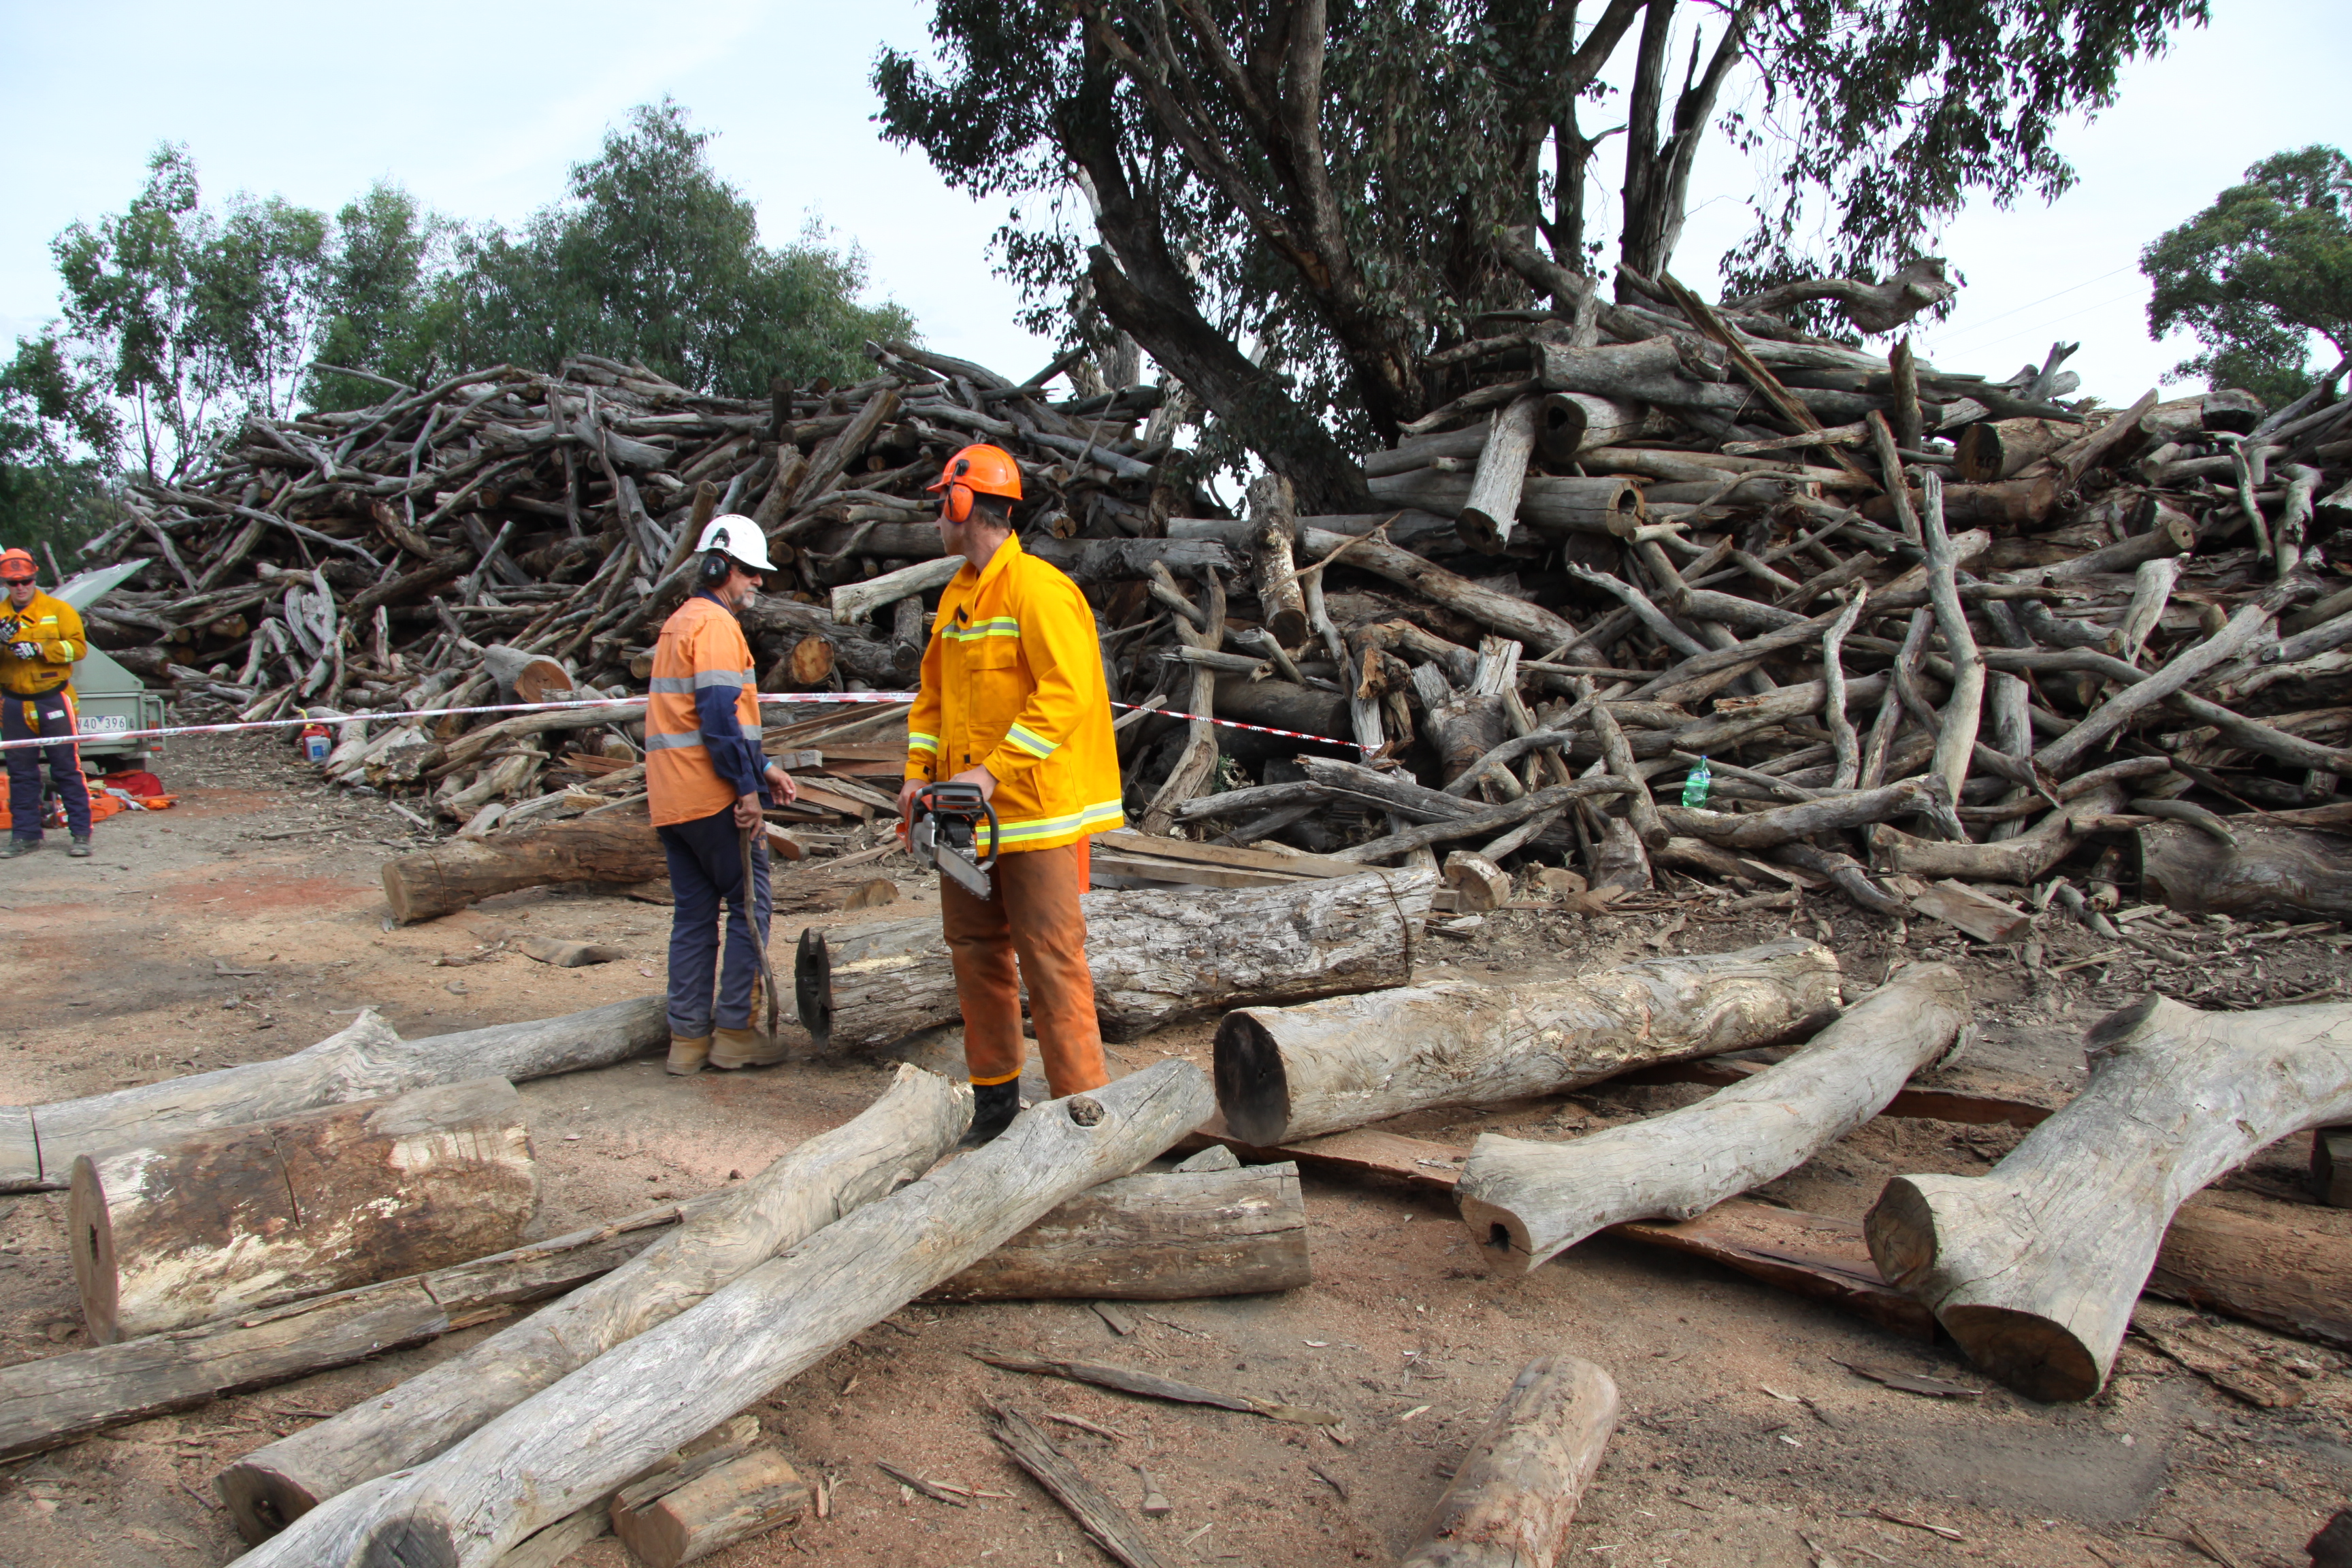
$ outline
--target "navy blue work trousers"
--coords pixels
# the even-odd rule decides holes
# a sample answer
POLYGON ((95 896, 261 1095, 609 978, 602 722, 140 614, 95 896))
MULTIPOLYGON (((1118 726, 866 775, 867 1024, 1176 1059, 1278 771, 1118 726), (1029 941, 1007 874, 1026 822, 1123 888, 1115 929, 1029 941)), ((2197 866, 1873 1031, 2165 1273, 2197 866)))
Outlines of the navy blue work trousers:
POLYGON ((744 1028, 751 1025, 761 950, 766 944, 772 909, 769 859, 764 831, 759 832, 752 849, 752 912, 747 912, 743 892, 742 837, 730 806, 706 817, 658 827, 668 866, 674 910, 668 960, 667 1012, 672 1035, 684 1038, 707 1038, 714 1027, 744 1028), (720 927, 721 903, 726 905, 722 963, 720 927))
POLYGON ((87 839, 91 834, 91 808, 88 787, 79 763, 75 707, 63 689, 36 697, 0 696, 0 739, 15 741, 44 737, 59 737, 59 745, 7 750, 5 753, 8 780, 8 805, 12 837, 37 841, 43 837, 43 788, 39 772, 45 757, 65 808, 70 836, 87 839))

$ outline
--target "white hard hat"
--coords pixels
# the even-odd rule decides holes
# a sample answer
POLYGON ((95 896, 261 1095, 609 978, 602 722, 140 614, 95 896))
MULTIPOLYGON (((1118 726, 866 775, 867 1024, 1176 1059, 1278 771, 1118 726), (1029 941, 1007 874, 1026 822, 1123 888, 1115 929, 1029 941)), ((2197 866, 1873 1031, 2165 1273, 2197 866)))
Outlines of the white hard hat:
POLYGON ((730 513, 714 518, 705 527, 696 547, 698 553, 718 550, 748 570, 765 573, 777 570, 768 554, 765 535, 757 523, 744 515, 730 513))

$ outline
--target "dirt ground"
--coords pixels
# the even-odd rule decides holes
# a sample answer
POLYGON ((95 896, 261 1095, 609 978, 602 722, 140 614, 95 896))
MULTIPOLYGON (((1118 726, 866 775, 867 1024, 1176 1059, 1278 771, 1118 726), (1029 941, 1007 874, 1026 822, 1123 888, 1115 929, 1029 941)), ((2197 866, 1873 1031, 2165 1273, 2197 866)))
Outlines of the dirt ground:
MULTIPOLYGON (((1140 1525, 1173 1563, 1307 1567, 1395 1560, 1521 1364, 1565 1350, 1606 1367, 1622 1393, 1622 1419, 1561 1562, 1655 1565, 2305 1563, 2302 1543, 2352 1492, 2352 1360, 2332 1350, 2231 1324, 2222 1328, 2305 1395, 2291 1409, 2252 1409, 2133 1338, 2105 1394, 2083 1405, 2032 1405, 1981 1378, 1948 1345, 1920 1345, 1706 1264, 1599 1238, 1529 1275, 1512 1275, 1430 1194, 1306 1174, 1316 1283, 1283 1297, 1141 1304, 1139 1331, 1122 1339, 1085 1302, 908 1307, 866 1331, 756 1407, 798 1464, 833 1482, 832 1513, 708 1559, 724 1568, 800 1562, 931 1568, 1090 1563, 1099 1552, 985 1436, 985 1400, 1083 1417, 1118 1436, 1048 1423, 1053 1436, 1111 1498, 1134 1507, 1148 1469, 1173 1510, 1140 1525), (994 1371, 967 1352, 996 1347, 1118 1363, 1341 1414, 1345 1435, 994 1371), (1849 1372, 1847 1363, 1934 1374, 1980 1392, 1942 1399, 1896 1391, 1849 1372), (979 1493, 960 1508, 905 1489, 877 1461, 979 1493)), ((101 823, 87 862, 49 847, 0 868, 0 972, 11 1006, 0 1044, 0 1103, 36 1103, 291 1053, 373 1009, 411 1037, 567 1012, 658 989, 669 911, 604 890, 517 893, 425 926, 387 931, 376 866, 421 837, 384 802, 326 790, 278 742, 227 737, 179 747, 158 763, 181 806, 101 823), (629 956, 594 968, 551 970, 497 944, 531 933, 611 942, 629 956)), ((2134 956, 2068 968, 2111 948, 2053 911, 2018 946, 1986 949, 1923 921, 1903 930, 1825 894, 1791 910, 1720 912, 1722 897, 1685 882, 1669 909, 1595 918, 1513 910, 1427 942, 1429 970, 1498 983, 1664 952, 1717 952, 1793 930, 1835 945, 1855 995, 1903 962, 1940 957, 1964 964, 1981 1010, 1975 1038, 1938 1081, 2055 1103, 2081 1083, 2080 1031, 2153 983, 2207 1006, 2251 1005, 2336 990, 2345 959, 2341 934, 2143 922, 2198 962, 2188 970, 2134 956)), ((27 1568, 226 1563, 240 1549, 210 1489, 226 1461, 385 1388, 494 1330, 484 1326, 355 1366, 124 1427, 94 1440, 0 1468, 0 1566, 27 1568)), ((654 1059, 524 1085, 544 1194, 535 1235, 708 1191, 863 1108, 892 1065, 873 1058, 673 1080, 654 1059)), ((1758 1195, 1852 1219, 1900 1172, 1981 1172, 2016 1141, 2013 1131, 1880 1119, 1758 1195)), ((58 1193, 0 1197, 0 1364, 85 1346, 58 1193)), ((1573 1096, 1407 1119, 1393 1130, 1457 1145, 1487 1128, 1557 1139, 1689 1102, 1702 1089, 1601 1087, 1573 1096)), ((2343 1230, 2352 1215, 2313 1207, 2300 1183, 2309 1139, 2294 1138, 2228 1182, 2221 1201, 2343 1230)), ((1195 1024, 1114 1048, 1120 1069, 1178 1054, 1208 1067, 1210 1027, 1195 1024)), ((950 1030, 905 1048, 927 1063, 959 1059, 950 1030)), ((605 1568, 625 1560, 609 1537, 572 1560, 605 1568)), ((882 864, 921 909, 911 867, 882 864)), ((809 919, 779 917, 780 955, 809 919)))

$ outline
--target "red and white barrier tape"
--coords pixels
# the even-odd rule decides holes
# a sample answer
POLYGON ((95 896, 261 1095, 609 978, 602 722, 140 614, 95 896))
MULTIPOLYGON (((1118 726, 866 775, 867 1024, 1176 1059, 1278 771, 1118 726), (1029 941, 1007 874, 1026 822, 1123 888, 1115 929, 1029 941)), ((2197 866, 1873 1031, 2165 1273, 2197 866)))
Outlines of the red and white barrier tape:
MULTIPOLYGON (((71 742, 150 739, 309 726, 315 723, 331 728, 342 724, 394 722, 424 718, 537 712, 591 708, 619 708, 645 704, 646 696, 356 712, 337 718, 319 719, 302 716, 121 731, 88 731, 75 736, 42 737, 0 742, 0 752, 49 747, 71 742)), ((801 703, 912 704, 916 692, 810 692, 806 693, 760 693, 757 700, 763 705, 801 703)), ((1181 720, 1202 720, 1221 726, 1330 744, 1355 744, 1328 737, 1163 709, 1140 709, 1140 705, 1113 702, 1112 708, 1141 710, 1181 720)))

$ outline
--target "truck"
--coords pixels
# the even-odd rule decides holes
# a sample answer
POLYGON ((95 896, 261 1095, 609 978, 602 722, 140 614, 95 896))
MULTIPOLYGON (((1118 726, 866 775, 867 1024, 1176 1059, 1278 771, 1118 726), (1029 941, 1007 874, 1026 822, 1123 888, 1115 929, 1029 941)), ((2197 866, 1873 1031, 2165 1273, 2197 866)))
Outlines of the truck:
MULTIPOLYGON (((147 689, 142 679, 93 645, 74 668, 72 679, 79 735, 79 751, 85 773, 102 774, 151 767, 153 756, 163 749, 160 740, 131 738, 131 732, 162 728, 165 721, 164 696, 147 689)), ((80 574, 50 592, 52 595, 82 612, 148 563, 143 559, 80 574)))

